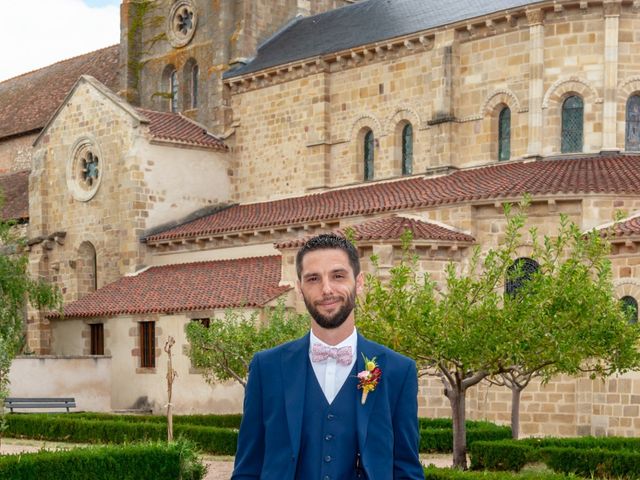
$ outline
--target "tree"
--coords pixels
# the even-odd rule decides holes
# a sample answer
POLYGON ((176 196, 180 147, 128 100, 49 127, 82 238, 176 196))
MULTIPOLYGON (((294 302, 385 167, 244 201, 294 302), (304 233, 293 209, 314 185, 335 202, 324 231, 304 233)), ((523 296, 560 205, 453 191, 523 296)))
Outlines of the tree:
POLYGON ((532 252, 529 260, 538 264, 538 269, 530 274, 518 268, 511 269, 507 276, 507 284, 516 285, 504 298, 504 312, 512 319, 513 329, 508 359, 509 371, 488 379, 491 383, 508 387, 512 392, 512 409, 511 422, 513 438, 519 438, 520 395, 533 378, 539 377, 544 384, 557 374, 577 375, 587 372, 593 377, 603 378, 615 373, 622 373, 640 367, 640 355, 636 348, 640 339, 640 328, 627 322, 626 315, 613 293, 608 241, 595 231, 584 234, 563 214, 557 234, 553 239, 545 235, 540 242, 536 229, 531 230, 532 252))
POLYGON ((532 241, 532 257, 540 266, 537 272, 526 272, 515 260, 526 218, 522 208, 514 215, 508 205, 505 210, 507 223, 504 239, 499 246, 483 254, 476 247, 467 266, 448 264, 444 284, 441 289, 426 275, 418 275, 417 257, 409 255, 410 235, 404 238, 402 262, 391 269, 388 283, 373 275, 368 276, 366 293, 360 304, 359 326, 369 336, 415 359, 421 375, 433 375, 440 378, 452 408, 454 467, 466 468, 465 403, 467 389, 486 379, 508 386, 514 391, 513 418, 518 418, 519 394, 534 376, 541 376, 545 382, 556 373, 576 374, 586 371, 600 377, 634 368, 638 363, 638 355, 634 347, 639 337, 636 327, 628 325, 613 293, 607 243, 594 232, 585 236, 565 217, 561 217, 558 235, 540 240, 535 229, 529 231, 532 241), (503 294, 506 283, 518 287, 515 294, 503 294))
MULTIPOLYGON (((58 308, 61 304, 61 299, 58 290, 40 280, 32 280, 28 273, 28 259, 24 249, 24 240, 18 237, 14 221, 7 221, 0 218, 0 409, 4 416, 4 399, 8 396, 9 372, 12 361, 19 352, 24 342, 24 320, 28 302, 37 309, 58 308)), ((2 210, 3 200, 0 196, 0 213, 2 210)))
POLYGON ((245 388, 249 362, 254 354, 261 350, 273 347, 301 336, 309 330, 309 321, 306 316, 287 310, 281 301, 277 306, 268 313, 266 320, 262 324, 257 313, 249 314, 244 312, 227 310, 223 320, 211 322, 208 327, 199 322, 191 322, 187 327, 187 337, 190 344, 190 355, 193 366, 202 369, 205 379, 210 382, 235 380, 245 388))
POLYGON ((368 336, 416 360, 420 375, 432 375, 440 378, 444 386, 444 393, 451 405, 453 425, 453 462, 455 467, 467 469, 466 452, 465 403, 467 390, 486 378, 508 371, 504 360, 509 343, 511 327, 510 318, 504 315, 501 290, 507 270, 511 264, 520 241, 525 219, 524 213, 511 214, 511 208, 506 206, 507 223, 504 243, 482 255, 479 248, 475 249, 466 267, 452 263, 447 266, 444 284, 441 290, 429 276, 418 274, 417 258, 409 253, 411 236, 407 231, 403 237, 403 259, 398 265, 391 268, 389 281, 385 282, 375 275, 368 275, 365 295, 361 298, 358 320, 359 328, 368 336))

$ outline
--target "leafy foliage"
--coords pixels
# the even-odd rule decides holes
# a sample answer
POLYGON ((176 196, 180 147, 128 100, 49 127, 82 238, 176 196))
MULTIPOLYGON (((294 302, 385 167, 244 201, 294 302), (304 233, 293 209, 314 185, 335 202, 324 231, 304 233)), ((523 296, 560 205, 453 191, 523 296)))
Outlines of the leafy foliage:
POLYGON ((232 379, 245 386, 248 373, 248 364, 255 353, 261 350, 274 347, 282 343, 302 336, 309 329, 309 321, 306 316, 287 310, 281 301, 275 308, 268 312, 266 320, 262 323, 257 313, 250 314, 240 311, 229 310, 225 312, 224 320, 211 322, 209 328, 198 322, 191 322, 187 327, 187 337, 190 344, 190 355, 193 366, 202 369, 206 380, 211 382, 224 381, 232 379))

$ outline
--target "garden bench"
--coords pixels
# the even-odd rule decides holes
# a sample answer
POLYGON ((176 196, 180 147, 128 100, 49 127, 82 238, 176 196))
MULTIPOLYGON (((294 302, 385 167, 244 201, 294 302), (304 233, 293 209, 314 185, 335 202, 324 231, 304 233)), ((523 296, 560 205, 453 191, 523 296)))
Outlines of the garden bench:
POLYGON ((65 409, 68 413, 70 408, 76 408, 75 398, 53 398, 49 397, 35 398, 27 398, 9 397, 5 399, 5 408, 9 408, 12 413, 13 413, 14 408, 23 409, 54 409, 56 408, 65 409))

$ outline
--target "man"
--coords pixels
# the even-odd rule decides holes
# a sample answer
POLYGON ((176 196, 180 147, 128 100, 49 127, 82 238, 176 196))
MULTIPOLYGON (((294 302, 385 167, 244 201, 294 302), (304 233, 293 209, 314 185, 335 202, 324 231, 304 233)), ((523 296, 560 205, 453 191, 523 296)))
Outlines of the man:
POLYGON ((415 362, 380 345, 367 340, 356 332, 354 313, 356 295, 361 292, 364 282, 356 249, 350 242, 334 234, 314 236, 299 251, 296 259, 297 287, 312 318, 310 333, 302 338, 256 354, 251 363, 245 394, 243 419, 240 430, 233 479, 296 480, 349 480, 361 478, 371 480, 424 479, 418 455, 417 378, 415 362))

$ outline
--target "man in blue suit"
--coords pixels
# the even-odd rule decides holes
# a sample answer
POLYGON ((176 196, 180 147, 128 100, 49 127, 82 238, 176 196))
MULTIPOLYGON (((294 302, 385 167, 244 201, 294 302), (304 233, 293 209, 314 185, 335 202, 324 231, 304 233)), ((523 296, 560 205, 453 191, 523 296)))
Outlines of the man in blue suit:
POLYGON ((417 379, 415 362, 358 334, 355 328, 354 308, 357 294, 363 289, 364 278, 355 247, 344 238, 331 234, 312 237, 299 251, 296 259, 297 287, 312 318, 310 333, 302 338, 256 354, 250 364, 237 452, 232 480, 256 479, 271 480, 356 480, 425 479, 418 456, 417 379), (362 386, 368 379, 376 388, 364 396, 362 386), (373 377, 368 373, 378 367, 373 377))

